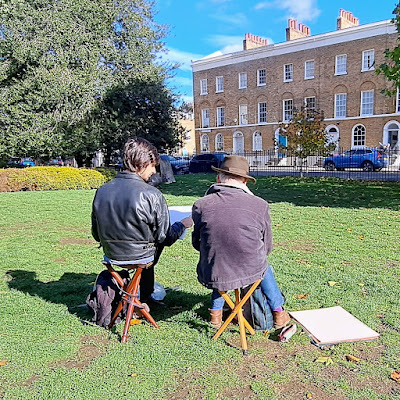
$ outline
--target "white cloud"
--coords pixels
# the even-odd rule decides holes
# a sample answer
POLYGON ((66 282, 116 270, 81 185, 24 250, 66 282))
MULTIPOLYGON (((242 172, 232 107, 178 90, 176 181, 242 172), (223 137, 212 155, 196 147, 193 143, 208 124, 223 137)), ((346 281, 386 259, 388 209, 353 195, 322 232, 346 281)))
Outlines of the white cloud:
POLYGON ((273 1, 261 2, 255 5, 256 10, 276 8, 288 11, 288 16, 296 19, 300 22, 311 21, 317 18, 321 12, 317 5, 317 0, 275 0, 273 1))
POLYGON ((170 78, 170 82, 178 86, 188 86, 192 87, 193 82, 191 78, 184 77, 180 76, 175 76, 170 78))
POLYGON ((191 61, 200 59, 204 57, 203 55, 187 52, 172 48, 169 48, 167 53, 161 53, 161 59, 168 62, 175 64, 179 64, 181 70, 187 71, 191 71, 191 61))

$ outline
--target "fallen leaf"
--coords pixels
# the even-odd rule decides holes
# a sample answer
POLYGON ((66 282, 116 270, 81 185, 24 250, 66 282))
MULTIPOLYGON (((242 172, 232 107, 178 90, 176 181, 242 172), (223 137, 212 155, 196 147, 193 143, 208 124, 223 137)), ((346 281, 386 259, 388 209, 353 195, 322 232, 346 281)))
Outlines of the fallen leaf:
POLYGON ((137 377, 137 373, 133 373, 132 372, 131 377, 137 377))
POLYGON ((351 355, 346 355, 346 358, 348 361, 359 362, 361 361, 361 359, 355 356, 351 355))
POLYGON ((391 374, 391 378, 397 382, 400 382, 400 372, 396 370, 391 374))
POLYGON ((137 319, 133 319, 130 321, 130 325, 135 325, 140 324, 143 322, 137 319))
POLYGON ((339 283, 335 281, 328 281, 328 285, 330 286, 334 286, 335 285, 339 283))
POLYGON ((364 283, 360 283, 362 282, 358 283, 359 286, 364 286, 364 283))
POLYGON ((352 232, 352 229, 350 228, 347 229, 348 232, 352 232))
POLYGON ((308 399, 312 399, 313 397, 311 393, 309 391, 306 395, 307 400, 308 399))
POLYGON ((332 361, 331 357, 325 356, 320 356, 322 357, 318 357, 315 361, 316 362, 323 363, 327 366, 331 364, 333 364, 333 359, 332 361))
POLYGON ((363 235, 359 235, 359 239, 362 240, 364 239, 364 236, 363 235))
POLYGON ((297 295, 297 298, 300 299, 304 299, 310 294, 307 293, 305 294, 301 294, 297 295))
POLYGON ((300 259, 296 259, 296 262, 304 264, 308 264, 308 260, 300 259))
POLYGON ((3 366, 7 364, 7 361, 3 360, 1 361, 0 362, 0 366, 3 366))

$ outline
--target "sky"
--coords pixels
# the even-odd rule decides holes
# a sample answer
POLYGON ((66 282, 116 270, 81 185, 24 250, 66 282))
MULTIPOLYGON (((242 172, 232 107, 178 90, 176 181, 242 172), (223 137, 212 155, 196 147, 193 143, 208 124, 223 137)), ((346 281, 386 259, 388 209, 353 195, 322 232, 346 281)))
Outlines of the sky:
POLYGON ((293 18, 311 28, 311 36, 336 30, 336 23, 340 8, 352 12, 355 17, 359 18, 361 25, 393 18, 392 12, 396 5, 396 0, 264 0, 155 0, 155 6, 156 13, 155 22, 169 26, 169 35, 164 40, 168 52, 162 56, 164 60, 181 65, 175 75, 168 83, 175 93, 181 96, 182 101, 193 102, 193 97, 191 61, 217 54, 226 54, 242 50, 244 35, 250 33, 268 39, 269 43, 280 43, 285 41, 287 23, 288 18, 293 18))

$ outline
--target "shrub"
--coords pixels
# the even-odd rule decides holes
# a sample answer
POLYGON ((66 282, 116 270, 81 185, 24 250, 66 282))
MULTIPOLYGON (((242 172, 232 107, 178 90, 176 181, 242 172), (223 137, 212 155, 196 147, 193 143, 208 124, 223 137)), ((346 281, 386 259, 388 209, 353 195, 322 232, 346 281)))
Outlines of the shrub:
POLYGON ((97 188, 106 182, 106 178, 97 171, 88 169, 79 169, 67 167, 32 167, 23 169, 10 169, 0 170, 0 191, 40 190, 59 190, 82 189, 88 189, 97 188))
POLYGON ((115 169, 116 168, 104 167, 98 167, 94 169, 99 172, 105 177, 107 182, 111 180, 116 176, 117 172, 115 169))

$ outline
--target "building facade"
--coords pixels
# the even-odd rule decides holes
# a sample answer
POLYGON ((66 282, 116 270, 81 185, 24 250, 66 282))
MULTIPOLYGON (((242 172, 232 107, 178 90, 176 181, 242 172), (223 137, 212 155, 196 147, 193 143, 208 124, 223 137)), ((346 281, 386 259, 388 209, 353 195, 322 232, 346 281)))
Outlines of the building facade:
POLYGON ((381 93, 383 89, 392 87, 383 76, 376 74, 376 66, 384 62, 384 51, 396 46, 397 34, 396 27, 390 20, 363 25, 349 12, 340 9, 336 31, 312 36, 308 27, 290 18, 286 34, 287 41, 281 43, 268 45, 267 40, 247 33, 243 43, 243 51, 199 60, 193 62, 195 135, 197 152, 216 151, 237 152, 273 149, 277 143, 287 140, 279 136, 279 123, 291 120, 294 110, 305 106, 323 111, 327 130, 339 149, 361 146, 375 147, 381 144, 390 144, 392 148, 399 148, 400 116, 399 96, 390 98, 381 93))

